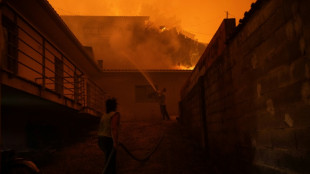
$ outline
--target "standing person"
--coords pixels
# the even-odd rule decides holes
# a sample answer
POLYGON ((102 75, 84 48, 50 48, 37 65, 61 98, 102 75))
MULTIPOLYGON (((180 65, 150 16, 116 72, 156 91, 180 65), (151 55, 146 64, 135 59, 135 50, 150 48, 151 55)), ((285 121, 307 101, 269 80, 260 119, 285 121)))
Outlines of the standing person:
POLYGON ((159 100, 160 110, 163 117, 163 120, 168 119, 166 120, 170 120, 170 118, 166 108, 166 97, 165 92, 166 94, 166 88, 163 88, 163 90, 159 92, 158 91, 159 100))
POLYGON ((114 148, 114 152, 111 157, 109 164, 106 163, 107 167, 106 173, 111 174, 115 174, 116 172, 116 151, 118 147, 118 137, 119 133, 120 117, 120 113, 116 112, 117 106, 117 102, 115 98, 111 98, 113 99, 108 99, 106 102, 106 113, 103 114, 100 121, 98 133, 98 144, 100 148, 105 154, 105 163, 109 158, 110 154, 113 152, 113 148, 114 148))

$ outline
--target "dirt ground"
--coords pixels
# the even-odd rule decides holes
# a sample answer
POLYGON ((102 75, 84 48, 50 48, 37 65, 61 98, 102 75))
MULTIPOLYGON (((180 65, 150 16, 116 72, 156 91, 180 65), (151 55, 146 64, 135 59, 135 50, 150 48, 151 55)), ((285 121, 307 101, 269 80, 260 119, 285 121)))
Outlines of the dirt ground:
MULTIPOLYGON (((123 149, 119 148, 117 154, 117 160, 118 174, 197 174, 208 173, 209 167, 208 163, 197 144, 190 141, 190 137, 175 119, 171 121, 143 122, 123 122, 121 125, 120 141, 136 156, 141 158, 153 150, 163 135, 161 143, 149 160, 145 162, 139 162, 132 159, 123 149)), ((85 141, 76 144, 53 153, 51 161, 43 166, 40 166, 43 174, 97 174, 101 173, 104 166, 104 156, 97 145, 97 141, 96 132, 92 132, 90 137, 86 138, 85 141)))

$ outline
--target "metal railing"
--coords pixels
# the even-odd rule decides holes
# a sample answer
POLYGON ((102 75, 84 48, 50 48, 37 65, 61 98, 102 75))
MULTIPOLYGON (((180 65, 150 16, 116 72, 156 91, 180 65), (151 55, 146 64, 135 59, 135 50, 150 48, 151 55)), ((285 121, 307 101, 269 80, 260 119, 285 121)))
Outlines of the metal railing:
POLYGON ((104 107, 105 93, 98 85, 91 81, 87 80, 86 87, 86 91, 85 89, 87 95, 83 98, 85 98, 85 102, 84 104, 85 108, 89 109, 99 114, 104 112, 104 107))
POLYGON ((36 29, 14 10, 8 6, 2 6, 2 23, 5 35, 6 56, 3 61, 4 65, 2 69, 41 86, 43 89, 51 91, 61 96, 71 100, 85 107, 90 108, 97 112, 101 112, 104 96, 102 89, 89 79, 86 80, 84 73, 65 56, 64 53, 57 48, 36 29))

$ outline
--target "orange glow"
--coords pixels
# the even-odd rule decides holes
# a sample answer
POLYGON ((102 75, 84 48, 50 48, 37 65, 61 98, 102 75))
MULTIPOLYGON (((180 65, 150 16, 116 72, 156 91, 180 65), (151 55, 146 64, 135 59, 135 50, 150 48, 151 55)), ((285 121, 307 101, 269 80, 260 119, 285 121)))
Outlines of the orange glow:
POLYGON ((243 17, 244 12, 249 10, 251 2, 252 4, 256 0, 219 0, 215 1, 211 0, 190 0, 192 1, 184 0, 150 0, 146 1, 138 0, 117 0, 119 1, 109 0, 48 0, 55 9, 60 15, 79 15, 102 16, 150 16, 150 20, 159 26, 175 27, 188 32, 194 34, 196 39, 201 42, 208 43, 218 28, 223 18, 226 18, 226 11, 228 11, 228 17, 235 18, 238 20, 243 17))
POLYGON ((164 26, 160 26, 160 31, 162 32, 168 29, 164 26))
POLYGON ((171 69, 184 70, 192 70, 196 67, 194 66, 189 66, 179 65, 174 67, 171 69))

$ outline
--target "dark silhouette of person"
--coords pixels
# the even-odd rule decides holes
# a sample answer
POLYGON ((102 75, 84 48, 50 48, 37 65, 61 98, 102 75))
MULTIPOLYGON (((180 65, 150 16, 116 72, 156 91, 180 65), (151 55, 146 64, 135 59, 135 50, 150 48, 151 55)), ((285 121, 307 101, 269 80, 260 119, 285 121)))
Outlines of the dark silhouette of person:
POLYGON ((106 102, 106 113, 103 114, 100 120, 100 122, 98 132, 98 144, 100 148, 105 154, 105 160, 107 167, 106 173, 111 174, 115 174, 116 172, 116 151, 118 147, 118 137, 119 133, 120 117, 120 113, 116 112, 117 106, 117 102, 115 98, 111 98, 113 99, 108 99, 106 102), (107 164, 107 159, 108 161, 109 157, 113 150, 114 147, 114 151, 115 150, 111 157, 109 164, 107 164))
POLYGON ((170 120, 170 118, 166 108, 166 97, 165 92, 166 94, 166 88, 165 89, 164 87, 162 91, 158 91, 159 100, 160 110, 163 117, 163 120, 168 119, 166 120, 170 120))

